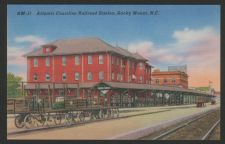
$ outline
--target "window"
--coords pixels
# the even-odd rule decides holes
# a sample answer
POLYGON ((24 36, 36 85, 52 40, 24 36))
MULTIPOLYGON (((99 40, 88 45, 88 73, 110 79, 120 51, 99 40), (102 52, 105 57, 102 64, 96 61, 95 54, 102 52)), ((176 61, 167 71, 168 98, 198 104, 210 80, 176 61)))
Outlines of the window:
POLYGON ((62 79, 63 81, 66 80, 66 73, 63 73, 62 75, 62 79))
POLYGON ((142 84, 143 80, 143 77, 141 75, 140 77, 140 81, 142 84))
POLYGON ((103 55, 99 55, 99 64, 103 64, 104 63, 103 59, 103 55))
POLYGON ((167 83, 167 79, 164 79, 164 83, 167 83))
POLYGON ((66 57, 64 56, 62 56, 62 65, 64 65, 65 67, 66 63, 66 57))
POLYGON ((143 63, 140 63, 140 69, 143 69, 143 63))
POLYGON ((88 64, 92 64, 92 56, 90 55, 88 55, 88 64))
POLYGON ((176 84, 176 79, 172 79, 172 83, 175 84, 176 84))
POLYGON ((34 58, 34 67, 38 67, 38 59, 36 58, 34 58))
POLYGON ((121 73, 121 81, 123 81, 123 75, 121 73))
POLYGON ((112 55, 111 59, 111 63, 114 64, 114 57, 112 55))
POLYGON ((80 64, 80 60, 79 55, 76 55, 75 58, 75 65, 79 65, 80 64))
POLYGON ((117 65, 119 65, 119 58, 117 58, 117 65))
POLYGON ((104 73, 105 72, 101 71, 99 73, 99 80, 103 80, 104 78, 104 73))
POLYGON ((114 73, 112 73, 112 80, 114 80, 114 73))
POLYGON ((156 80, 156 84, 159 84, 159 80, 157 78, 156 80))
POLYGON ((36 73, 33 75, 33 80, 36 80, 34 81, 38 80, 38 77, 36 73))
POLYGON ((80 75, 77 71, 75 74, 75 80, 79 80, 80 79, 80 75))
POLYGON ((50 48, 46 48, 46 52, 50 52, 50 48))
POLYGON ((50 66, 50 57, 46 57, 46 61, 45 62, 47 67, 50 66))
POLYGON ((45 76, 46 81, 49 81, 50 80, 50 76, 51 75, 47 74, 45 76))
POLYGON ((90 72, 88 72, 87 78, 88 80, 92 80, 92 73, 90 72))
POLYGON ((119 74, 117 74, 117 80, 121 79, 119 78, 119 74))
POLYGON ((131 75, 128 76, 128 80, 130 83, 131 79, 131 75))

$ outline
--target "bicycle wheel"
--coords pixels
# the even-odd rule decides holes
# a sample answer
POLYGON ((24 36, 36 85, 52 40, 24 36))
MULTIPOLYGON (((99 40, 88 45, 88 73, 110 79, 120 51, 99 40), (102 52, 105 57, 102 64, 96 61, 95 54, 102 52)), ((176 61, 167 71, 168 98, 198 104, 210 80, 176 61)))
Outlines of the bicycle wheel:
POLYGON ((67 113, 65 119, 66 117, 66 124, 68 125, 72 125, 74 123, 73 114, 71 113, 67 113))
POLYGON ((61 114, 57 114, 57 112, 53 117, 55 125, 60 125, 61 124, 61 120, 62 120, 61 114))
POLYGON ((108 108, 106 114, 107 118, 111 118, 111 110, 109 109, 108 108))
POLYGON ((44 116, 46 115, 40 114, 39 113, 36 117, 36 121, 38 121, 37 126, 43 127, 47 120, 48 119, 44 116))
POLYGON ((114 110, 112 109, 110 109, 111 113, 111 118, 114 118, 114 110))
POLYGON ((36 120, 32 114, 28 114, 25 118, 24 120, 24 124, 27 129, 29 129, 35 127, 36 121, 36 120))
POLYGON ((80 122, 84 122, 85 118, 84 112, 81 112, 78 117, 79 117, 80 122))
POLYGON ((14 122, 15 126, 18 128, 23 128, 24 126, 24 117, 20 114, 16 116, 14 122))
POLYGON ((104 110, 102 108, 99 112, 99 117, 100 119, 104 119, 104 110))
POLYGON ((119 110, 120 109, 116 108, 115 107, 114 112, 115 117, 119 117, 119 110))

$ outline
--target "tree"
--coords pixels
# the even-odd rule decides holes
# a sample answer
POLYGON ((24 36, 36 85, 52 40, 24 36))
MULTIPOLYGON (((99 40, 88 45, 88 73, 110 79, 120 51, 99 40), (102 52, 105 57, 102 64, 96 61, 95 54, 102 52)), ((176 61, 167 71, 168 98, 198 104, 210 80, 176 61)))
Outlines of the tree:
POLYGON ((8 74, 7 72, 7 97, 10 98, 21 97, 22 95, 21 87, 22 77, 14 75, 14 74, 9 72, 8 74))

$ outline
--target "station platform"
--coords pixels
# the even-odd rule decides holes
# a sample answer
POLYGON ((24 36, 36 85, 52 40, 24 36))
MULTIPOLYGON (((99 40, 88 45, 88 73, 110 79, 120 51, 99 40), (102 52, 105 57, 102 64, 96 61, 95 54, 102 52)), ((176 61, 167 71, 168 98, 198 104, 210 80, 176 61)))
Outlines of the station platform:
MULTIPOLYGON (((136 139, 135 134, 136 132, 138 136, 140 130, 153 127, 162 125, 167 123, 170 121, 174 121, 181 118, 193 115, 199 113, 207 111, 211 109, 215 109, 220 107, 219 103, 212 105, 209 102, 205 107, 197 108, 196 105, 191 105, 169 106, 150 107, 132 108, 124 108, 120 109, 120 117, 125 116, 139 114, 145 114, 143 115, 139 115, 131 117, 110 120, 90 123, 82 125, 57 129, 53 129, 22 134, 14 135, 10 135, 6 138, 11 139, 22 139, 26 140, 30 139, 41 140, 92 140, 115 139, 136 139), (133 137, 131 137, 133 133, 133 137)), ((8 122, 7 126, 8 128, 8 132, 11 132, 17 130, 14 125, 13 117, 9 116, 7 120, 8 122)))

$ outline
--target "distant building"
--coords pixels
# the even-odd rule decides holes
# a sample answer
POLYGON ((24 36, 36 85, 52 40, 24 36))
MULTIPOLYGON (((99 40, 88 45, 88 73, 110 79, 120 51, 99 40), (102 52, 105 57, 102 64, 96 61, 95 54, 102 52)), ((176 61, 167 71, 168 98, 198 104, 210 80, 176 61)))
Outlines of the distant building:
POLYGON ((159 69, 152 71, 152 84, 155 85, 160 85, 171 86, 175 86, 185 88, 187 89, 188 87, 188 77, 187 73, 186 73, 182 71, 172 71, 170 68, 170 71, 160 71, 159 69))
POLYGON ((215 88, 213 88, 209 85, 210 86, 200 87, 192 87, 191 89, 197 90, 202 92, 209 93, 215 95, 216 93, 217 92, 213 89, 215 88))

